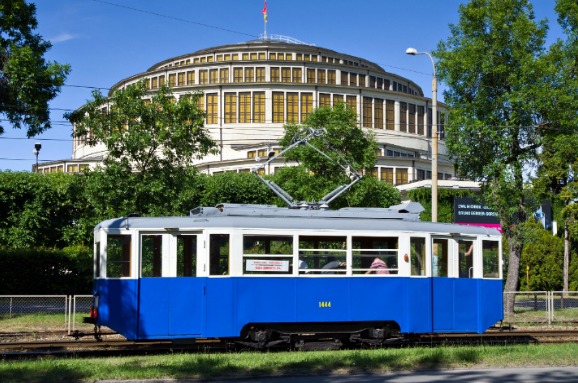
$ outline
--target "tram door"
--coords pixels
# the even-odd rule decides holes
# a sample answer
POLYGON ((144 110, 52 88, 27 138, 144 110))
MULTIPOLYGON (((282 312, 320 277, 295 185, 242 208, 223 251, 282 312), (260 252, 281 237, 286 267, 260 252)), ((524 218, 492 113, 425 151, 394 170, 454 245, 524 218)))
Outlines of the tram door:
POLYGON ((474 263, 475 245, 474 238, 432 237, 432 257, 431 261, 432 269, 432 322, 434 332, 459 332, 476 330, 476 320, 478 313, 478 286, 474 278, 474 263))
POLYGON ((204 327, 204 279, 196 278, 197 248, 197 235, 177 233, 173 234, 159 233, 140 234, 140 259, 138 336, 142 338, 161 338, 169 336, 186 336, 201 335, 204 327))

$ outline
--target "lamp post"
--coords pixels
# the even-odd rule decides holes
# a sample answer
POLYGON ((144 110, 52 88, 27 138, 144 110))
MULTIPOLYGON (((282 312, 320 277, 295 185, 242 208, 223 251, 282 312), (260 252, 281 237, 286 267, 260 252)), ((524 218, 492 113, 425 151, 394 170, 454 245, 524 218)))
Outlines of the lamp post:
POLYGON ((35 172, 37 173, 39 172, 38 165, 38 157, 40 150, 42 146, 41 143, 37 142, 36 142, 34 146, 34 150, 33 152, 36 158, 36 165, 35 172))
POLYGON ((419 52, 414 48, 407 48, 406 54, 411 55, 421 55, 419 54, 427 55, 431 60, 433 69, 432 88, 432 222, 437 222, 438 182, 438 137, 437 114, 437 81, 435 63, 433 58, 429 52, 419 52))

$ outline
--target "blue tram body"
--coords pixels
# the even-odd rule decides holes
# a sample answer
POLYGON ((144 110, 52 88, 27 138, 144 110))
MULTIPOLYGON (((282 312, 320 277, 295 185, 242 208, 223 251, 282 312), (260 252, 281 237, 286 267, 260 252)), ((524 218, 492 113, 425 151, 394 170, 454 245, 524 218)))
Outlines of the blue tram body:
POLYGON ((190 217, 124 218, 105 221, 95 228, 95 319, 97 325, 106 326, 132 340, 210 338, 255 339, 255 329, 271 331, 286 337, 295 337, 301 334, 346 333, 381 338, 396 334, 429 333, 481 333, 502 319, 501 234, 491 229, 418 221, 416 203, 384 209, 344 209, 336 211, 296 211, 265 206, 222 205, 220 209, 204 208, 192 211, 190 217), (376 258, 384 259, 387 268, 374 271, 369 263, 376 258), (327 269, 322 266, 332 263, 340 264, 337 269, 327 269))

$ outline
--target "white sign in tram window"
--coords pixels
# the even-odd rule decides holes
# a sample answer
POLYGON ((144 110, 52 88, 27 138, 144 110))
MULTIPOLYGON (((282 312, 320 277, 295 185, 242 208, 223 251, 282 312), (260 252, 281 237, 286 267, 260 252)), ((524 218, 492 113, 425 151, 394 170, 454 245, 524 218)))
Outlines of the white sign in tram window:
POLYGON ((246 260, 246 271, 271 272, 289 272, 289 261, 281 260, 246 260))

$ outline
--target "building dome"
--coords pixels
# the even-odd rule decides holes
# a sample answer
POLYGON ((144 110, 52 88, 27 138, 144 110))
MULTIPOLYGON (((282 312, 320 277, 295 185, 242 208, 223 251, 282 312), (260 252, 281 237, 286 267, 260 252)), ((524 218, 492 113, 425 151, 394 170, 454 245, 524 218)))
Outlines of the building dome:
MULTIPOLYGON (((249 171, 256 166, 255 159, 279 151, 278 141, 284 134, 283 125, 287 123, 302 123, 314 108, 343 102, 357 112, 359 126, 372 131, 379 145, 378 159, 374 175, 397 186, 431 178, 431 100, 425 97, 421 88, 411 80, 386 71, 378 65, 365 59, 302 43, 294 43, 269 38, 209 48, 165 60, 154 65, 144 72, 122 80, 113 86, 110 92, 144 80, 151 92, 165 84, 171 87, 175 97, 195 91, 203 91, 202 106, 206 113, 205 127, 219 145, 219 155, 209 155, 193 163, 200 171, 209 174, 228 171, 240 172, 249 171)), ((105 151, 104 145, 88 146, 83 139, 75 139, 73 146, 72 162, 96 164, 101 161, 105 151)), ((447 159, 445 145, 441 141, 439 151, 439 180, 452 178, 454 166, 447 159)), ((438 106, 438 121, 442 133, 446 110, 443 104, 438 106)), ((274 172, 276 168, 285 164, 281 161, 267 168, 266 172, 274 172)))

